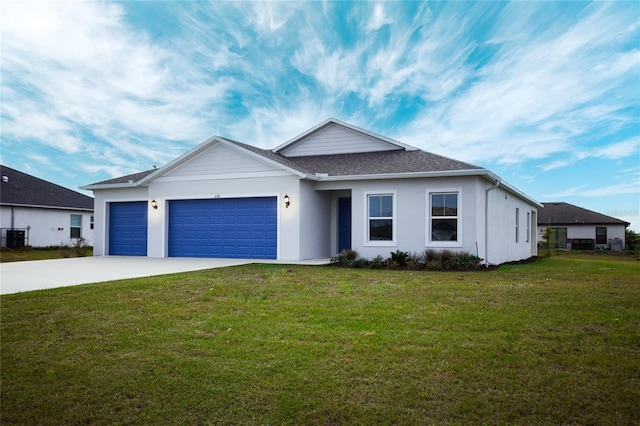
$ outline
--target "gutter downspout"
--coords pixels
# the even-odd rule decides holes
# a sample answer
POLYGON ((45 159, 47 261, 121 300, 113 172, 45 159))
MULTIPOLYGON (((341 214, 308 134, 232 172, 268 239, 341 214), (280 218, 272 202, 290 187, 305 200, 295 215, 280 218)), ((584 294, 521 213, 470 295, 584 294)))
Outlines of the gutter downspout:
POLYGON ((485 196, 485 253, 484 251, 485 259, 485 266, 488 267, 489 265, 488 246, 489 248, 488 240, 489 234, 488 230, 489 222, 489 194, 492 190, 497 189, 500 185, 500 181, 501 180, 497 179, 494 185, 486 189, 485 196))

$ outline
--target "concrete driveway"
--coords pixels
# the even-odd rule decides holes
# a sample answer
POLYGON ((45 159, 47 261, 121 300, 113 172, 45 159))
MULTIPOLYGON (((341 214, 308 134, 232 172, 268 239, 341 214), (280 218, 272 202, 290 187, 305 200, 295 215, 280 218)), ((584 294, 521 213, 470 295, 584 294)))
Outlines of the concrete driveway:
POLYGON ((306 261, 288 262, 269 260, 239 259, 159 258, 115 256, 100 256, 98 257, 88 257, 61 259, 4 263, 0 264, 0 294, 5 294, 99 282, 167 274, 247 264, 253 263, 322 264, 327 263, 329 259, 322 259, 306 261))

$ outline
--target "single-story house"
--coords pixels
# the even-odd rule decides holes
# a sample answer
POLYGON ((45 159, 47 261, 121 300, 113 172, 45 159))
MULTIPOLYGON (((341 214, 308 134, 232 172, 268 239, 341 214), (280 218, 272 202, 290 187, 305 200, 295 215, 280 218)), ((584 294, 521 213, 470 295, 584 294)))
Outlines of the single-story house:
POLYGON ((1 182, 0 201, 0 226, 3 247, 19 248, 23 246, 42 247, 66 244, 71 240, 83 237, 89 246, 93 240, 94 214, 93 210, 94 200, 88 196, 2 165, 0 165, 1 182))
POLYGON ((542 235, 545 229, 551 228, 550 242, 553 248, 583 250, 592 250, 599 248, 617 250, 625 250, 625 230, 631 223, 564 202, 544 202, 542 208, 538 210, 538 240, 542 242, 542 235))
POLYGON ((493 264, 529 258, 537 253, 535 226, 539 203, 503 181, 487 169, 428 152, 334 119, 329 119, 273 149, 263 149, 218 136, 212 137, 163 167, 84 186, 94 192, 96 225, 94 255, 135 255, 144 256, 269 258, 286 261, 330 257, 345 249, 352 249, 369 259, 381 254, 385 259, 396 250, 419 253, 426 249, 464 251, 478 256, 493 264))

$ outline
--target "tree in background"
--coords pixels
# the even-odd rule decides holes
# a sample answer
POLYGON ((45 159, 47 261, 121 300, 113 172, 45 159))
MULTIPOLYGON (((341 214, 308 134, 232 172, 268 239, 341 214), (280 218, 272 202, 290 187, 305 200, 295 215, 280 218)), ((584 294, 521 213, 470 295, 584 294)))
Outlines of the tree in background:
POLYGON ((640 234, 634 231, 626 228, 625 233, 626 250, 630 251, 634 251, 638 249, 638 247, 640 244, 640 234))
POLYGON ((554 245, 552 228, 548 227, 542 231, 541 235, 542 243, 542 247, 546 248, 547 256, 548 257, 550 257, 551 253, 551 249, 552 245, 554 245))

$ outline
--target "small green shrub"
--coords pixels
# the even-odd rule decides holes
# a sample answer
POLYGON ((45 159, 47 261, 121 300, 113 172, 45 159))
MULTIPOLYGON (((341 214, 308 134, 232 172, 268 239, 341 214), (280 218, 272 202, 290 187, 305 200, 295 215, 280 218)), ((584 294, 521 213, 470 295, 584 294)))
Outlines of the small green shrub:
POLYGON ((403 251, 397 250, 394 252, 390 252, 391 256, 388 262, 404 268, 406 266, 409 259, 409 253, 403 251))
POLYGON ((481 269, 481 265, 482 259, 466 252, 453 252, 449 250, 445 250, 439 251, 431 249, 427 249, 423 254, 425 261, 424 267, 428 270, 462 271, 477 270, 481 269))
POLYGON ((350 266, 350 263, 359 257, 357 251, 353 250, 344 250, 334 257, 329 261, 333 264, 337 264, 343 266, 350 266))
POLYGON ((72 256, 79 257, 83 257, 87 256, 92 247, 86 244, 86 239, 82 237, 79 238, 70 240, 70 242, 68 243, 61 242, 58 248, 60 252, 60 255, 64 258, 68 258, 72 256))
POLYGON ((350 261, 349 262, 349 266, 353 268, 364 268, 368 266, 370 262, 366 259, 361 257, 357 257, 357 258, 350 261))
POLYGON ((382 256, 379 255, 374 258, 373 258, 369 264, 370 269, 383 269, 386 265, 385 261, 382 257, 382 256))

